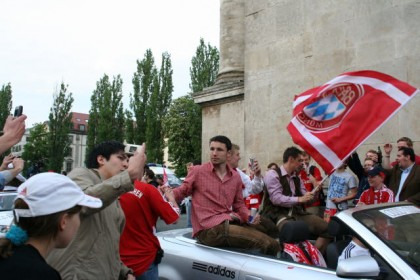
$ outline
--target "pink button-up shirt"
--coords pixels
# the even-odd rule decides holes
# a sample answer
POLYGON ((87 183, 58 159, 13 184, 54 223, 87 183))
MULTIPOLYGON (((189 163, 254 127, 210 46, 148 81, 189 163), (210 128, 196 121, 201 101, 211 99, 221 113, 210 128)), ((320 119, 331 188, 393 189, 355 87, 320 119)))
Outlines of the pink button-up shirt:
POLYGON ((239 218, 241 222, 246 222, 248 218, 248 211, 244 203, 242 192, 242 182, 240 176, 227 165, 227 172, 223 179, 219 179, 211 161, 200 166, 196 166, 191 170, 181 186, 174 190, 175 197, 178 202, 185 197, 192 195, 192 208, 191 219, 193 230, 193 237, 202 230, 211 228, 221 223, 226 220, 232 220, 231 214, 239 218))

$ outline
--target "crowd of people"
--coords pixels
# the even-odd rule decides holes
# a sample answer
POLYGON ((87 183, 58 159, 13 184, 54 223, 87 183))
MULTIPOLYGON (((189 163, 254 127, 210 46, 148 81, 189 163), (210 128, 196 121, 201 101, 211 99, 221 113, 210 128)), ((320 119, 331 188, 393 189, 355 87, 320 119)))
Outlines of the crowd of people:
MULTIPOLYGON (((313 265, 325 266, 322 256, 331 238, 327 232, 329 220, 338 212, 354 206, 403 201, 420 204, 420 183, 418 167, 411 140, 406 137, 397 140, 398 150, 396 161, 389 163, 392 145, 384 144, 385 158, 382 165, 377 150, 368 150, 363 167, 357 153, 353 154, 329 176, 327 196, 323 192, 323 178, 320 171, 315 165, 311 165, 311 159, 309 155, 295 147, 290 147, 285 150, 283 156, 283 164, 279 166, 274 163, 269 163, 265 176, 262 175, 258 161, 253 160, 254 164, 248 175, 238 168, 240 157, 239 146, 231 143, 226 136, 217 136, 210 139, 209 146, 210 162, 191 168, 182 186, 174 190, 176 200, 191 196, 192 208, 191 218, 194 237, 201 243, 211 246, 229 246, 250 249, 259 249, 263 254, 276 255, 286 248, 285 244, 279 243, 276 238, 284 225, 292 221, 302 221, 307 225, 311 234, 317 238, 315 244, 316 250, 308 248, 307 252, 317 255, 313 257, 319 261, 313 265), (252 207, 257 207, 259 213, 255 218, 249 219, 252 207), (349 166, 352 172, 346 171, 349 166)), ((351 246, 359 245, 360 241, 352 241, 351 246)), ((347 255, 351 256, 351 250, 347 247, 347 255)), ((300 256, 293 255, 293 259, 300 259, 300 256)))
MULTIPOLYGON (((145 145, 132 154, 127 154, 122 143, 114 141, 106 141, 95 146, 88 156, 86 167, 75 168, 66 176, 54 173, 42 173, 32 176, 18 187, 16 200, 14 204, 14 224, 4 238, 0 238, 0 267, 3 279, 158 279, 158 264, 165 255, 156 236, 156 223, 159 217, 168 224, 176 222, 180 215, 179 203, 187 197, 191 207, 187 214, 191 217, 192 235, 198 242, 209 246, 257 249, 264 254, 280 257, 286 251, 290 253, 293 260, 305 259, 314 265, 325 266, 322 255, 331 239, 327 231, 329 218, 352 204, 358 205, 400 201, 409 201, 418 205, 420 201, 420 168, 417 164, 419 157, 414 154, 411 140, 405 137, 398 140, 397 162, 390 162, 391 144, 384 145, 385 157, 381 167, 377 153, 368 151, 363 167, 356 153, 330 176, 327 197, 323 193, 323 177, 319 169, 312 164, 309 155, 295 147, 289 147, 284 151, 282 164, 270 163, 264 176, 258 160, 252 158, 249 175, 239 168, 240 156, 240 146, 231 143, 229 137, 218 135, 209 140, 210 161, 202 164, 189 164, 187 176, 180 187, 173 189, 162 182, 158 182, 146 163, 145 145), (301 221, 316 238, 315 247, 307 241, 297 250, 277 238, 282 229, 292 221, 301 221), (345 169, 348 165, 359 179, 345 169), (302 250, 306 255, 299 255, 302 250)), ((0 141, 0 154, 4 152, 18 142, 24 133, 26 115, 15 118, 9 117, 6 121, 0 141)), ((0 183, 3 187, 5 182, 18 175, 23 167, 23 160, 7 155, 0 168, 0 183)), ((346 254, 351 256, 351 248, 347 248, 346 254)), ((351 245, 358 245, 357 239, 351 245)))

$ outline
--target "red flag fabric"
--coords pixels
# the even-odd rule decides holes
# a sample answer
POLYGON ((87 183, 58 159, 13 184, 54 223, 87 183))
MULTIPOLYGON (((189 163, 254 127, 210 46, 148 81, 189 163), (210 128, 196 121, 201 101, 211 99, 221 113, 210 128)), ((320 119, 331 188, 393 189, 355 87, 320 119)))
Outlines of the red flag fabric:
POLYGON ((163 168, 163 185, 168 186, 169 186, 168 182, 168 178, 165 168, 163 168))
POLYGON ((365 70, 367 71, 350 72, 342 74, 323 85, 309 90, 295 97, 293 105, 293 118, 287 128, 294 142, 300 146, 313 157, 316 162, 323 168, 326 173, 330 174, 356 149, 372 134, 385 123, 414 96, 419 90, 412 86, 393 77, 379 72, 365 70))

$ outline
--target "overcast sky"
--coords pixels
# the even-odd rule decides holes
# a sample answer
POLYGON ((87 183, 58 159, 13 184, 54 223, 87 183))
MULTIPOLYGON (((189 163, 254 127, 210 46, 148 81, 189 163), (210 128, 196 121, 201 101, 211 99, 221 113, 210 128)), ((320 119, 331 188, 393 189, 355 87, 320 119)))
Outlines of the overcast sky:
POLYGON ((111 77, 121 74, 123 81, 124 107, 128 108, 129 95, 132 90, 131 80, 136 68, 136 60, 143 58, 146 49, 150 48, 154 54, 156 65, 160 66, 160 55, 166 51, 171 55, 174 87, 173 98, 185 95, 189 90, 189 68, 200 38, 219 48, 219 0, 122 0, 118 1, 80 0, 65 1, 59 0, 2 0, 0 6, 0 86, 11 82, 13 94, 13 106, 24 105, 24 113, 28 115, 27 127, 31 127, 33 123, 47 120, 54 93, 62 81, 69 85, 69 90, 74 96, 73 111, 87 113, 90 108, 90 97, 96 86, 96 82, 106 73, 111 77))

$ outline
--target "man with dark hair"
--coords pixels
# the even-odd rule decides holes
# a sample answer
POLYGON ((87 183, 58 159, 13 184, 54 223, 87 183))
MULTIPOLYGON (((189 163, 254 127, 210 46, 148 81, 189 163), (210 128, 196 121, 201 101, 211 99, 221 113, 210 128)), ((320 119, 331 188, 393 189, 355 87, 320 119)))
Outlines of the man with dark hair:
POLYGON ((390 173, 390 177, 389 188, 395 193, 395 202, 407 200, 414 203, 420 206, 420 166, 415 163, 415 156, 413 148, 404 147, 400 147, 397 154, 397 164, 391 169, 390 173))
MULTIPOLYGON (((384 168, 391 168, 398 164, 397 160, 393 161, 395 162, 390 162, 390 155, 392 151, 392 144, 388 143, 384 145, 385 158, 384 156, 384 168)), ((402 148, 400 147, 405 147, 413 149, 413 143, 411 139, 407 137, 401 137, 401 138, 397 140, 397 149, 402 148)), ((418 165, 420 165, 420 156, 416 155, 415 154, 415 158, 414 162, 418 165)))
POLYGON ((88 156, 87 164, 88 168, 77 168, 71 171, 68 176, 87 194, 101 199, 103 203, 102 207, 98 209, 83 208, 80 215, 81 223, 78 233, 72 243, 65 249, 52 251, 47 260, 53 267, 59 271, 63 279, 134 279, 131 270, 121 263, 119 252, 119 240, 125 224, 124 214, 118 201, 119 196, 133 190, 133 181, 141 179, 146 160, 144 144, 129 160, 124 152, 124 145, 116 141, 109 141, 98 144, 88 156))
POLYGON ((316 215, 310 214, 305 211, 304 205, 312 202, 315 192, 307 192, 303 183, 298 176, 296 172, 302 165, 302 152, 295 147, 288 147, 283 154, 283 164, 279 169, 273 170, 269 170, 264 177, 264 181, 266 186, 265 193, 263 200, 263 207, 261 214, 270 219, 277 225, 280 231, 284 223, 293 220, 301 220, 308 224, 311 233, 319 237, 316 242, 316 246, 322 253, 329 241, 327 233, 328 224, 322 219, 316 215))
POLYGON ((157 188, 159 185, 157 181, 156 182, 155 173, 153 171, 148 168, 148 166, 145 166, 144 175, 144 179, 145 183, 152 185, 157 188))
POLYGON ((209 141, 209 144, 211 144, 211 142, 217 142, 225 144, 227 151, 231 151, 232 147, 232 144, 229 138, 225 136, 221 135, 220 135, 212 137, 209 141))
POLYGON ((120 239, 120 250, 121 260, 129 267, 133 270, 136 279, 149 280, 158 280, 158 266, 163 256, 163 252, 156 234, 156 223, 159 218, 163 220, 167 224, 172 224, 178 220, 180 212, 179 208, 174 198, 173 193, 171 188, 167 188, 163 195, 160 191, 153 186, 144 182, 136 181, 134 185, 134 190, 125 194, 120 197, 120 202, 126 218, 126 225, 120 239))
MULTIPOLYGON (((232 145, 229 139, 225 136, 217 136, 210 139, 210 162, 194 167, 188 174, 182 185, 174 190, 176 200, 180 201, 187 196, 192 195, 193 202, 192 207, 192 217, 193 236, 197 238, 199 242, 209 246, 220 247, 234 247, 250 249, 260 249, 263 254, 276 255, 279 250, 279 243, 265 234, 255 229, 253 225, 248 223, 248 211, 243 200, 242 191, 242 182, 238 173, 233 171, 227 163, 227 159, 228 155, 231 151, 232 145)), ((258 219, 254 219, 254 224, 258 223, 258 219)))

